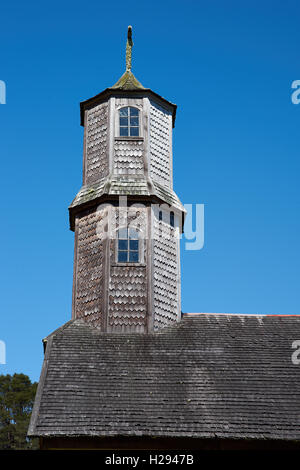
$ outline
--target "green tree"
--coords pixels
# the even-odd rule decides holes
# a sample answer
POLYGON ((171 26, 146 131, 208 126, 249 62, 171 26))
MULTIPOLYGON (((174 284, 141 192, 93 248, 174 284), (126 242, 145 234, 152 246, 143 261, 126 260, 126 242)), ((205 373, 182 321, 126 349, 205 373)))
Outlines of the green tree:
POLYGON ((28 428, 33 405, 37 387, 37 383, 32 383, 27 375, 21 374, 7 375, 0 375, 0 449, 38 449, 38 439, 28 439, 27 434, 28 428))

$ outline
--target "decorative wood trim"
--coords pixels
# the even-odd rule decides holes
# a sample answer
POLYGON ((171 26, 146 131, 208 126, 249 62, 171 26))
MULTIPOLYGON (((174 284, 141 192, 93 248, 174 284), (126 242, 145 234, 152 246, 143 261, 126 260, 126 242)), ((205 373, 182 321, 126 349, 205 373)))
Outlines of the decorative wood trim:
POLYGON ((134 136, 117 136, 113 139, 116 141, 144 141, 144 137, 138 136, 140 137, 134 136))
POLYGON ((119 268, 125 267, 129 267, 146 268, 146 263, 139 263, 123 262, 125 263, 119 262, 120 263, 116 262, 115 263, 111 263, 111 266, 114 267, 121 267, 119 268))
POLYGON ((97 95, 80 103, 81 125, 84 125, 84 111, 106 100, 112 96, 119 99, 131 97, 132 98, 144 98, 145 96, 149 98, 158 100, 162 105, 171 111, 172 115, 173 128, 175 125, 175 121, 176 115, 177 105, 170 102, 165 99, 156 93, 149 89, 145 89, 140 91, 132 90, 120 90, 108 88, 103 91, 97 95))

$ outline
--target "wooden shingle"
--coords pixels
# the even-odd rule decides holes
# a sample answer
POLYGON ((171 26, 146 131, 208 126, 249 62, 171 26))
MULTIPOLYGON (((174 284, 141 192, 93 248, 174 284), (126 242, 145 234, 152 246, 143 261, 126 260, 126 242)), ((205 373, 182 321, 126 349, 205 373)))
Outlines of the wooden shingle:
POLYGON ((144 436, 249 439, 266 439, 299 440, 300 432, 300 366, 292 363, 293 341, 300 338, 300 316, 273 316, 200 314, 191 316, 184 316, 181 322, 152 334, 107 334, 79 320, 71 321, 48 337, 43 369, 29 431, 30 436, 144 436))

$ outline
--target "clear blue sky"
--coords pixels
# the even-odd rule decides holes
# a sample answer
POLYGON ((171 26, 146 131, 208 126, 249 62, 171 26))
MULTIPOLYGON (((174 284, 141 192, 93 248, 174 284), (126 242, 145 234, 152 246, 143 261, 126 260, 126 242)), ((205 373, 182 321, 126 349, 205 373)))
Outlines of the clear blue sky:
POLYGON ((300 78, 300 6, 298 1, 177 1, 58 1, 45 2, 12 0, 1 5, 1 57, 0 78, 7 84, 7 105, 0 105, 0 141, 2 180, 1 215, 1 307, 0 339, 6 342, 8 365, 0 365, 0 373, 23 372, 38 381, 43 357, 41 339, 71 318, 73 254, 73 232, 69 231, 67 207, 81 186, 83 131, 79 124, 79 102, 89 98, 115 83, 124 71, 127 25, 133 25, 133 72, 141 83, 179 106, 174 134, 174 186, 183 203, 205 203, 205 245, 201 251, 182 251, 182 311, 187 312, 205 312, 267 314, 300 314, 299 282, 300 278, 299 223, 300 188, 299 181, 300 106, 291 103, 291 83, 300 78))

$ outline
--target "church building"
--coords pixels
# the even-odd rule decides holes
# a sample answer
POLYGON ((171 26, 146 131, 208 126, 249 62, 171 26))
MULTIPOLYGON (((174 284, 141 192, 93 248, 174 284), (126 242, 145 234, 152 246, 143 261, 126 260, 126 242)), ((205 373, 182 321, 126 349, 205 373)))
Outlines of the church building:
POLYGON ((81 124, 84 128, 83 175, 82 186, 69 208, 70 228, 75 233, 72 319, 44 339, 44 360, 28 434, 40 438, 41 449, 241 449, 300 448, 300 360, 293 360, 295 340, 300 340, 300 316, 284 316, 221 314, 182 314, 181 307, 180 239, 184 227, 185 209, 173 188, 172 134, 176 116, 176 105, 140 83, 131 71, 132 31, 129 26, 126 49, 126 70, 116 84, 80 104, 81 124))

